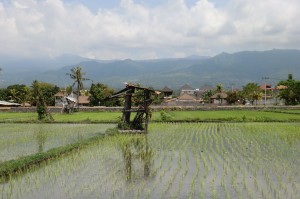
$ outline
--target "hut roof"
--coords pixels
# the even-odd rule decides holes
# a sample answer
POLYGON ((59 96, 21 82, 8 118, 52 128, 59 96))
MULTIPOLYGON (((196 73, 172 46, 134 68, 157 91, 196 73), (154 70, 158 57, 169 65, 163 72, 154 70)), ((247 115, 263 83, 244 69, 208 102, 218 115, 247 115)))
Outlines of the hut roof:
POLYGON ((203 86, 202 86, 198 89, 201 91, 205 91, 214 90, 214 87, 213 87, 209 85, 205 85, 203 86))
POLYGON ((89 101, 89 96, 79 96, 79 104, 89 104, 90 100, 89 101))
POLYGON ((196 100, 196 97, 193 96, 185 93, 181 95, 176 99, 181 100, 193 100, 191 101, 196 100))
POLYGON ((167 92, 173 92, 173 90, 166 86, 160 91, 167 92))
POLYGON ((186 84, 182 86, 181 89, 182 90, 194 90, 192 87, 187 84, 186 84))
POLYGON ((61 91, 57 93, 53 96, 58 97, 62 97, 66 96, 65 93, 66 92, 61 91))
POLYGON ((228 95, 226 93, 222 92, 219 92, 210 97, 212 99, 216 99, 221 98, 222 99, 226 99, 228 95))

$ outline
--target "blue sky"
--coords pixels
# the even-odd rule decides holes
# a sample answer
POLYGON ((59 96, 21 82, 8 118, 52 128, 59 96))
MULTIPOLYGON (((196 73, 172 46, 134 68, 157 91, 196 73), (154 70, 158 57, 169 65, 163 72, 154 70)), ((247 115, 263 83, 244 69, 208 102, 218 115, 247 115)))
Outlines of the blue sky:
POLYGON ((191 55, 208 55, 212 56, 222 52, 234 52, 246 50, 267 50, 275 48, 296 49, 300 47, 300 40, 299 36, 300 30, 300 0, 295 0, 0 0, 0 55, 12 55, 26 57, 35 57, 40 56, 53 57, 65 54, 74 54, 90 58, 105 59, 148 59, 178 57, 183 57, 191 55))

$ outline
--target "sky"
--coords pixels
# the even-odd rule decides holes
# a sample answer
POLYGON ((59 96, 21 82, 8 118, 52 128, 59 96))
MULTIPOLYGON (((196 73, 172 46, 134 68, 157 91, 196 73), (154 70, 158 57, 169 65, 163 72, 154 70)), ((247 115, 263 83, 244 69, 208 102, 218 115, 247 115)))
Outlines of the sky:
POLYGON ((219 53, 226 52, 230 53, 247 50, 294 49, 298 49, 300 45, 300 0, 295 0, 0 0, 0 56, 37 57, 55 57, 65 54, 73 54, 85 57, 105 60, 110 59, 141 59, 178 58, 192 55, 207 56, 213 56, 219 53))

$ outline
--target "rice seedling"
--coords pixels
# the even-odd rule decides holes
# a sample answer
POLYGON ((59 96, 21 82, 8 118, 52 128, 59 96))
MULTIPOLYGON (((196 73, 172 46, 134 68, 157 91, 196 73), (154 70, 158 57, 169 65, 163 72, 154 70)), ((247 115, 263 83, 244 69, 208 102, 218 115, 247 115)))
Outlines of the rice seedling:
MULTIPOLYGON (((300 151, 300 124, 294 123, 206 123, 154 123, 149 126, 149 135, 117 135, 105 137, 89 146, 57 158, 45 161, 39 166, 27 168, 25 172, 21 171, 6 182, 0 184, 0 197, 5 198, 45 198, 260 198, 299 198, 299 183, 300 175, 298 171, 300 163, 299 157, 300 151)), ((39 136, 33 133, 24 133, 23 139, 17 139, 18 131, 17 126, 11 137, 0 132, 0 136, 9 140, 6 147, 12 147, 21 143, 17 150, 28 147, 33 153, 39 150, 39 143, 43 143, 44 139, 51 145, 45 144, 43 150, 77 140, 83 139, 94 134, 86 135, 82 133, 65 135, 51 134, 46 126, 43 130, 48 137, 39 136), (30 149, 25 143, 35 143, 35 148, 30 149), (62 140, 56 142, 55 138, 62 140)), ((0 144, 0 151, 5 151, 0 144)), ((32 126, 33 130, 39 128, 32 126)), ((90 130, 89 132, 98 132, 90 130)))

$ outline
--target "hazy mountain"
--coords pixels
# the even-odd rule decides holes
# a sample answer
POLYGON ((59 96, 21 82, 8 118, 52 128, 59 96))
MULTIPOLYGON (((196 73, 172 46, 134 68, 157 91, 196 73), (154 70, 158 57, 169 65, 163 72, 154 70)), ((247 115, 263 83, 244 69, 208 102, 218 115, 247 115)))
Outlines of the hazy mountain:
MULTIPOLYGON (((264 75, 272 78, 268 81, 273 84, 277 83, 281 79, 286 79, 288 74, 292 73, 296 79, 300 78, 300 50, 275 50, 267 51, 245 51, 231 54, 223 53, 213 57, 192 56, 180 59, 135 60, 128 59, 126 60, 112 60, 106 61, 96 60, 92 60, 76 56, 66 55, 46 63, 38 62, 35 65, 50 66, 33 69, 28 69, 28 63, 24 62, 15 65, 15 71, 9 71, 10 75, 4 75, 6 69, 0 65, 3 69, 3 73, 0 77, 1 80, 7 78, 11 81, 2 82, 2 85, 9 82, 9 84, 18 83, 30 84, 35 79, 42 81, 50 82, 60 86, 70 85, 72 80, 64 74, 69 72, 71 68, 77 65, 81 65, 87 77, 96 82, 100 82, 105 83, 112 87, 119 88, 123 87, 122 82, 138 82, 144 85, 152 86, 156 88, 161 88, 166 85, 174 89, 177 89, 184 84, 187 83, 196 88, 206 84, 214 85, 221 82, 226 88, 232 85, 241 86, 249 82, 261 82, 264 75), (44 70, 50 67, 51 64, 55 66, 53 70, 44 70)), ((91 84, 91 81, 85 84, 87 85, 91 84)))
POLYGON ((64 66, 84 61, 89 60, 89 59, 74 55, 65 54, 59 57, 53 58, 18 58, 11 56, 10 57, 4 56, 0 56, 0 68, 2 68, 2 74, 0 74, 1 83, 0 87, 18 83, 19 84, 31 84, 32 81, 40 76, 40 74, 44 72, 49 70, 49 68, 58 69, 64 66))
POLYGON ((287 74, 291 73, 294 74, 294 77, 300 77, 300 50, 278 50, 274 50, 266 51, 248 51, 240 52, 232 54, 224 53, 218 55, 210 59, 203 63, 198 63, 190 67, 186 70, 181 71, 190 74, 201 74, 201 78, 209 78, 220 83, 225 82, 241 84, 244 84, 250 81, 255 81, 259 82, 263 76, 267 76, 274 79, 287 79, 287 74))

